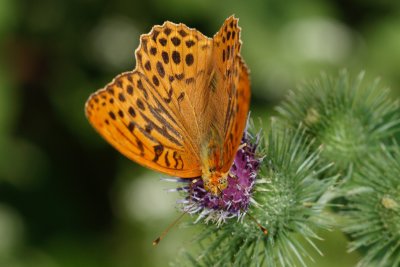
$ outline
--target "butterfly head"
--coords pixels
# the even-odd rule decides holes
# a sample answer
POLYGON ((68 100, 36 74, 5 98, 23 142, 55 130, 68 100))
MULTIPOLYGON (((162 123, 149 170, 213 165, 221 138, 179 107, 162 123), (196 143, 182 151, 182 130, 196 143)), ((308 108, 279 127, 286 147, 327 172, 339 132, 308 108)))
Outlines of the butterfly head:
POLYGON ((203 173, 202 180, 203 178, 204 187, 206 190, 214 195, 220 195, 223 190, 228 187, 228 173, 222 173, 218 171, 212 170, 208 170, 207 172, 203 173))

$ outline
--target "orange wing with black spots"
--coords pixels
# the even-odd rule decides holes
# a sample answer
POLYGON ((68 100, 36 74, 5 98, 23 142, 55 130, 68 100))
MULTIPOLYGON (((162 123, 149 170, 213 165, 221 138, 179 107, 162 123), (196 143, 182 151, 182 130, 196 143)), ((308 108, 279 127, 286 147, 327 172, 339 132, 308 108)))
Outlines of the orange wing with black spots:
POLYGON ((201 163, 199 151, 199 145, 201 141, 202 131, 205 127, 201 118, 201 113, 207 105, 207 100, 202 93, 206 83, 206 76, 212 60, 212 40, 199 32, 184 25, 166 22, 161 26, 155 26, 149 34, 142 35, 140 39, 140 45, 136 52, 136 67, 134 71, 125 73, 117 77, 105 88, 92 95, 89 99, 86 106, 87 117, 96 130, 119 151, 126 156, 142 165, 169 175, 179 176, 183 178, 201 176, 201 163))
MULTIPOLYGON (((161 26, 154 26, 150 33, 141 36, 140 45, 136 52, 136 67, 134 71, 121 74, 103 89, 91 95, 86 104, 86 114, 93 127, 110 143, 124 155, 142 165, 166 174, 185 178, 202 176, 204 181, 209 181, 211 176, 217 180, 221 172, 227 173, 231 165, 242 136, 249 106, 250 90, 247 69, 240 56, 240 29, 237 25, 237 18, 229 17, 212 40, 199 32, 184 25, 166 22, 161 26)), ((220 192, 222 188, 209 188, 213 192, 220 192)))
POLYGON ((184 177, 196 177, 201 175, 199 161, 196 157, 178 119, 169 109, 165 102, 145 76, 136 71, 121 74, 103 89, 91 95, 86 105, 86 113, 90 122, 97 131, 111 144, 119 151, 127 157, 151 169, 170 175, 184 177))
POLYGON ((215 64, 215 70, 218 74, 216 95, 215 99, 216 103, 216 108, 222 109, 214 123, 217 124, 218 133, 220 141, 219 155, 217 164, 223 173, 228 172, 233 162, 234 157, 240 144, 246 123, 249 109, 250 97, 250 85, 247 67, 243 61, 240 54, 241 45, 240 34, 241 29, 238 26, 238 20, 231 15, 224 23, 220 30, 213 38, 213 56, 215 64))
POLYGON ((198 152, 198 147, 202 140, 203 132, 209 122, 203 116, 208 105, 208 95, 204 92, 207 86, 209 73, 213 63, 212 52, 212 40, 199 32, 182 24, 175 24, 170 22, 166 22, 161 26, 154 26, 150 34, 141 36, 141 47, 136 51, 137 63, 137 70, 145 75, 154 86, 157 91, 167 103, 170 112, 174 114, 182 125, 183 135, 190 140, 190 144, 194 152, 198 152))

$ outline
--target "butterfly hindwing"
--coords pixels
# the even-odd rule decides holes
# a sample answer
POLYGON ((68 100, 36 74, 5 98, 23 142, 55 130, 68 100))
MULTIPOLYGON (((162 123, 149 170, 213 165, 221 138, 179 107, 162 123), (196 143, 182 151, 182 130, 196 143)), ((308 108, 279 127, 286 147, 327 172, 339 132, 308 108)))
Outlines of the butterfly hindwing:
POLYGON ((97 131, 122 154, 142 165, 169 175, 184 177, 195 177, 201 175, 199 163, 191 150, 187 140, 180 130, 180 124, 174 115, 162 101, 158 93, 145 76, 136 71, 120 74, 108 85, 91 96, 86 105, 86 113, 90 122, 97 131))

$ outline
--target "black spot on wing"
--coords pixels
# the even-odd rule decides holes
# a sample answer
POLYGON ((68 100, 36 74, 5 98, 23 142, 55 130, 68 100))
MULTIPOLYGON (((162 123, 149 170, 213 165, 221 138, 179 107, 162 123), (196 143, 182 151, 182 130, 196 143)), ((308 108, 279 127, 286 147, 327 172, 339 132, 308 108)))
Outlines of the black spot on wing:
POLYGON ((183 100, 185 96, 185 92, 181 92, 177 99, 179 103, 180 102, 183 101, 183 100))
POLYGON ((183 169, 184 165, 184 163, 180 155, 175 151, 173 153, 173 158, 175 161, 175 163, 174 168, 177 169, 183 169))
POLYGON ((162 46, 166 46, 167 42, 167 39, 163 38, 161 38, 160 37, 159 42, 162 46))
POLYGON ((111 119, 116 120, 116 118, 115 114, 111 111, 110 110, 109 115, 111 118, 111 119))
POLYGON ((189 48, 193 46, 194 44, 195 46, 195 42, 193 40, 189 40, 187 41, 186 42, 186 46, 189 48))
POLYGON ((170 163, 168 157, 169 151, 166 151, 165 156, 164 154, 165 165, 168 167, 170 167, 170 163))
POLYGON ((159 60, 156 64, 156 66, 158 73, 162 79, 165 75, 165 71, 163 66, 161 62, 159 60))
POLYGON ((172 53, 172 57, 173 61, 175 64, 179 64, 181 61, 180 53, 177 51, 173 51, 172 53))
POLYGON ((186 55, 185 59, 187 66, 191 66, 193 64, 194 60, 193 54, 190 53, 186 55))
POLYGON ((167 52, 163 51, 161 55, 162 55, 163 62, 166 64, 170 63, 169 62, 169 56, 167 52))
POLYGON ((172 30, 170 28, 166 27, 164 30, 164 33, 168 36, 171 32, 172 30))
POLYGON ((179 46, 181 42, 180 38, 176 37, 172 37, 171 40, 174 46, 179 46))
POLYGON ((157 162, 159 159, 159 158, 163 152, 164 148, 161 144, 157 145, 156 145, 153 147, 154 151, 154 155, 153 162, 157 162))

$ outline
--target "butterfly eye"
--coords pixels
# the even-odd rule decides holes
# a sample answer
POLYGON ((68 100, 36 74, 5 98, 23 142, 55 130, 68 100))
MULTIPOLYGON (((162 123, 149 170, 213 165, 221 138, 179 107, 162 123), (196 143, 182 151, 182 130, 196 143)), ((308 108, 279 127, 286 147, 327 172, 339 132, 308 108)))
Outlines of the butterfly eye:
POLYGON ((225 177, 221 177, 219 180, 219 184, 221 189, 223 189, 227 187, 228 183, 227 178, 225 177))

